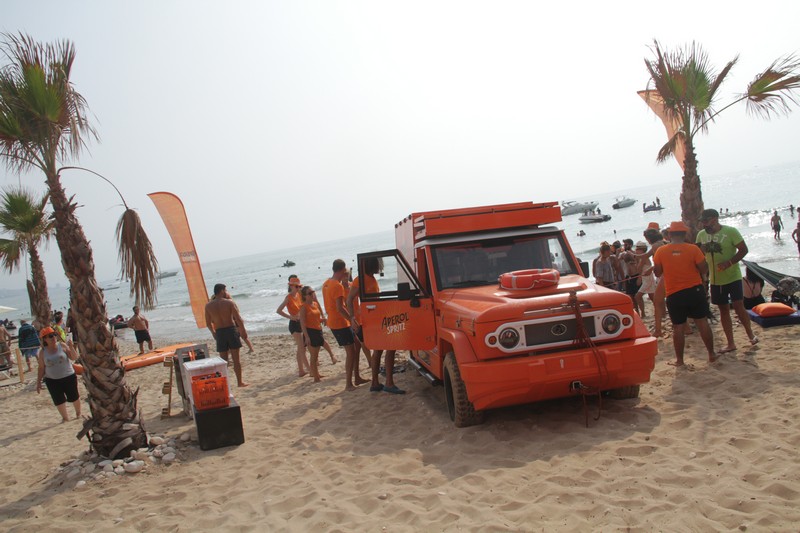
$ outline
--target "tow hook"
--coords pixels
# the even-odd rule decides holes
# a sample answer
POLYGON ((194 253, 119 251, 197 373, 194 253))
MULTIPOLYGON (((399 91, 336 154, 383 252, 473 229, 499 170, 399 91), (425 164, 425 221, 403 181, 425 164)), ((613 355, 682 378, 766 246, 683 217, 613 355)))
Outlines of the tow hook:
POLYGON ((576 381, 572 381, 569 386, 569 388, 570 392, 575 393, 580 393, 580 392, 588 389, 589 387, 583 385, 581 381, 577 380, 576 381))

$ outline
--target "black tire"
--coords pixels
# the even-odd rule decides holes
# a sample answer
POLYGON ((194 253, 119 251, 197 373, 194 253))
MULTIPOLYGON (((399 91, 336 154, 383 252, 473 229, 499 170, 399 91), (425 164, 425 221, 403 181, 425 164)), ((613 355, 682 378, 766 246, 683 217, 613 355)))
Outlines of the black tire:
POLYGON ((473 404, 468 399, 465 384, 461 378, 459 369, 454 354, 450 352, 445 356, 444 367, 444 386, 447 405, 450 417, 457 428, 466 427, 476 425, 483 423, 484 417, 484 413, 480 411, 476 411, 473 404))
POLYGON ((610 390, 608 392, 608 396, 612 399, 620 400, 625 399, 631 399, 638 398, 640 393, 640 385, 631 385, 628 386, 610 390))

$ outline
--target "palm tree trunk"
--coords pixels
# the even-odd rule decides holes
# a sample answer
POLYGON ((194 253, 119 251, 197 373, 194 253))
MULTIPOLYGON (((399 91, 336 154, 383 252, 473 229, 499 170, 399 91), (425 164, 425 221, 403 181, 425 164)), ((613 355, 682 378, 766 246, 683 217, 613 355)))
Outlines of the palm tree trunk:
POLYGON ((50 324, 52 315, 52 311, 47 288, 47 282, 44 267, 37 249, 35 245, 29 244, 28 249, 31 267, 32 281, 28 281, 28 290, 31 301, 31 309, 32 313, 42 327, 50 324))
POLYGON ((96 283, 92 250, 79 222, 74 213, 77 205, 69 201, 60 182, 60 176, 54 171, 47 171, 47 179, 56 227, 56 239, 60 249, 64 271, 71 284, 70 304, 75 318, 81 350, 81 359, 84 367, 83 380, 89 394, 88 400, 92 416, 84 425, 84 430, 88 433, 91 446, 102 456, 116 458, 127 456, 130 450, 146 446, 147 438, 137 406, 138 389, 133 392, 126 384, 115 341, 108 323, 103 294, 96 283))
POLYGON ((702 196, 700 180, 697 170, 697 162, 691 137, 685 137, 685 146, 686 154, 684 160, 684 174, 682 184, 682 190, 680 195, 681 213, 682 220, 690 229, 692 233, 687 236, 687 242, 694 242, 694 237, 701 228, 700 219, 704 206, 702 196))

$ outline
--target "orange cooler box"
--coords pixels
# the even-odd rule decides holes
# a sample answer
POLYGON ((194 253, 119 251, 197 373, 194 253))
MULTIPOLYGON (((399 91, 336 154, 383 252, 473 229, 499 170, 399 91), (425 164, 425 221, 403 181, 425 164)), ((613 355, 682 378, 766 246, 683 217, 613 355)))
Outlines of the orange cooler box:
POLYGON ((193 406, 195 403, 195 399, 198 397, 194 390, 194 386, 195 378, 206 377, 220 377, 224 378, 227 385, 227 363, 221 357, 211 357, 182 363, 182 376, 184 388, 187 398, 193 406))

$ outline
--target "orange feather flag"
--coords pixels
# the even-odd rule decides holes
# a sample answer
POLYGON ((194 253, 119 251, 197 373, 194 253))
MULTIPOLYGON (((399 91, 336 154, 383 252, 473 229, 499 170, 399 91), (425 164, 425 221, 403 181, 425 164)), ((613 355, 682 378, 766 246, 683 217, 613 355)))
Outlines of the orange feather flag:
POLYGON ((183 203, 176 195, 166 192, 155 192, 148 195, 155 205, 170 235, 181 263, 185 275, 192 311, 196 321, 197 327, 201 329, 206 327, 205 314, 205 306, 208 301, 208 294, 183 203))
MULTIPOLYGON (((682 126, 682 122, 679 117, 673 117, 668 115, 661 96, 657 91, 651 90, 644 90, 636 92, 662 121, 666 129, 669 141, 682 126)), ((684 170, 685 149, 685 145, 682 138, 677 138, 675 149, 673 154, 677 163, 679 164, 682 170, 684 170)))

